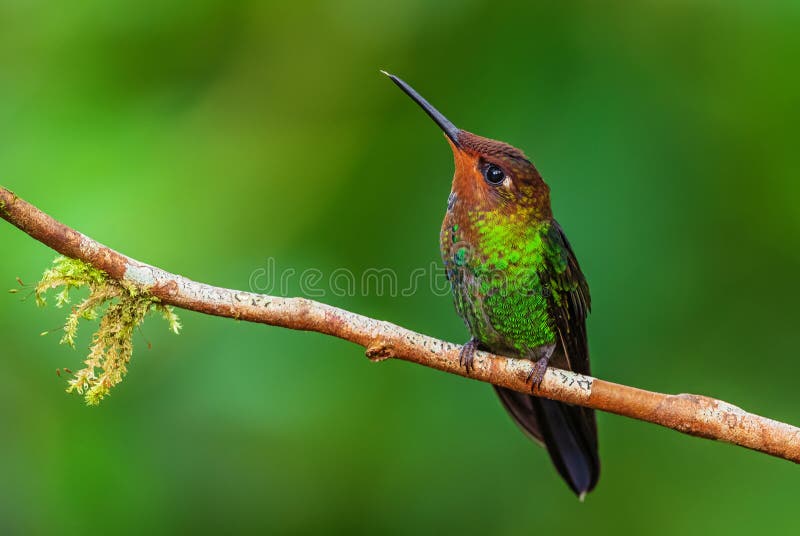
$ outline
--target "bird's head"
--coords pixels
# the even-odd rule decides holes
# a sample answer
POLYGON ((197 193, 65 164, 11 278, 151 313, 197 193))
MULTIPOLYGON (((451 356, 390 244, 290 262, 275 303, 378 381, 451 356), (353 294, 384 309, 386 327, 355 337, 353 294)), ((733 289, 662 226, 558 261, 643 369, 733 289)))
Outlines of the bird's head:
POLYGON ((551 216, 549 189, 534 166, 522 151, 508 144, 476 135, 456 127, 409 85, 399 78, 384 71, 387 76, 420 106, 444 132, 453 151, 455 163, 452 191, 458 202, 468 207, 471 211, 488 212, 517 213, 520 208, 526 209, 532 218, 548 220, 551 216))

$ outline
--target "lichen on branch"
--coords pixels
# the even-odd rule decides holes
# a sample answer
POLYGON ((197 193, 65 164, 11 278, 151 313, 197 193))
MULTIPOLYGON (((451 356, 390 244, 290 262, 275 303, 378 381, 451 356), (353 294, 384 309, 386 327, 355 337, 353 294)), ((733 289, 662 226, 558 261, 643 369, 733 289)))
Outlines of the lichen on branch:
POLYGON ((70 291, 87 286, 90 294, 72 308, 63 327, 63 335, 59 343, 74 346, 80 321, 100 318, 98 327, 92 338, 88 356, 83 362, 85 367, 77 371, 68 383, 67 392, 76 392, 83 395, 87 404, 96 405, 110 392, 111 388, 120 383, 127 372, 133 349, 132 338, 135 328, 143 322, 148 313, 155 309, 168 321, 170 330, 177 334, 181 327, 178 317, 170 306, 165 305, 156 297, 129 283, 112 279, 104 272, 82 261, 59 255, 53 262, 53 267, 45 271, 34 292, 37 304, 43 307, 46 303, 46 293, 53 289, 60 289, 55 296, 55 305, 60 308, 70 303, 70 291))

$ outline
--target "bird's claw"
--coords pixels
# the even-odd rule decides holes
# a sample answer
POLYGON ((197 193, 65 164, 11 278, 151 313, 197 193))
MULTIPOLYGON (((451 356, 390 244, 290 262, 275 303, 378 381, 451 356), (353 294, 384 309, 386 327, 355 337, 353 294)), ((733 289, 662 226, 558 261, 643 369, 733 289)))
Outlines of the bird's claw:
POLYGON ((459 363, 466 371, 468 375, 472 369, 474 371, 474 357, 478 344, 475 339, 470 339, 461 349, 459 356, 459 363))
POLYGON ((533 363, 533 365, 527 377, 527 381, 531 382, 531 388, 532 392, 538 391, 544 378, 548 366, 549 358, 543 357, 533 363))

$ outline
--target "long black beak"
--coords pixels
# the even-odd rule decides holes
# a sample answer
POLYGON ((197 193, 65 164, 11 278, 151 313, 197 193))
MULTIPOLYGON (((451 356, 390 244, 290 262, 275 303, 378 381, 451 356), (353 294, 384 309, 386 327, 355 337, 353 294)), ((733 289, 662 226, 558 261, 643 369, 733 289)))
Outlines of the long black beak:
POLYGON ((435 108, 409 85, 401 79, 394 75, 382 70, 381 72, 387 76, 422 108, 444 132, 456 147, 461 147, 459 140, 460 130, 457 128, 435 108))

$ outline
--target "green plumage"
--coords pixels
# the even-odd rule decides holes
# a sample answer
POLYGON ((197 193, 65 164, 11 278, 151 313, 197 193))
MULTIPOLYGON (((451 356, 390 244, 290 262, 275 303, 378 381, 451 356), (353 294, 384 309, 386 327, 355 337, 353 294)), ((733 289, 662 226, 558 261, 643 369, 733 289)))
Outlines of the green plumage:
POLYGON ((476 239, 474 243, 457 241, 458 248, 451 259, 447 259, 450 248, 444 247, 443 257, 451 277, 456 308, 475 338, 490 346, 510 350, 519 355, 527 355, 529 350, 545 344, 553 344, 555 335, 539 272, 547 269, 543 234, 547 232, 547 225, 521 226, 494 221, 491 213, 484 215, 472 213, 470 217, 476 239))
POLYGON ((453 224, 441 239, 442 254, 453 289, 456 308, 475 338, 487 346, 522 357, 534 356, 540 347, 555 344, 557 335, 556 317, 558 311, 563 309, 569 294, 578 288, 579 282, 570 280, 567 276, 569 252, 560 237, 560 231, 550 221, 534 222, 529 221, 530 211, 522 209, 510 216, 497 212, 467 212, 467 225, 453 224))

